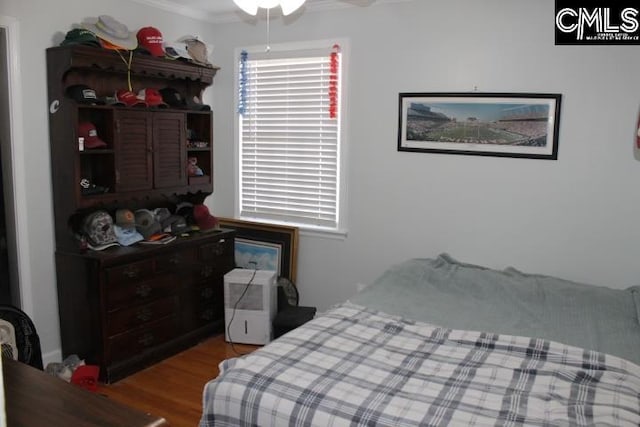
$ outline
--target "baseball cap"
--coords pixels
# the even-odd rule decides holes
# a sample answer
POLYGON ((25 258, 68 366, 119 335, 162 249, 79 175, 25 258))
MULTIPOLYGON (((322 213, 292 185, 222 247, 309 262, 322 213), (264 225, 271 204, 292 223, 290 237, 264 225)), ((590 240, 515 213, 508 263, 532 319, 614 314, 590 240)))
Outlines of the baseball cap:
POLYGON ((127 26, 118 21, 114 18, 108 15, 101 15, 93 22, 86 22, 81 25, 86 29, 90 30, 98 37, 119 48, 127 50, 133 50, 137 47, 138 43, 136 36, 129 31, 127 26))
POLYGON ((145 240, 149 240, 150 237, 157 233, 161 233, 161 226, 156 220, 154 214, 150 210, 146 209, 140 209, 135 212, 135 222, 137 231, 143 236, 145 240))
POLYGON ((162 96, 157 89, 150 88, 146 88, 139 91, 137 97, 145 102, 150 107, 156 107, 167 108, 169 105, 164 101, 162 96))
POLYGON ((186 97, 185 100, 186 105, 188 109, 196 111, 211 111, 210 105, 202 104, 200 100, 197 96, 192 96, 194 97, 186 97))
POLYGON ((98 137, 97 129, 93 123, 84 121, 86 122, 80 122, 78 126, 78 136, 84 138, 84 147, 90 149, 106 147, 108 144, 98 137))
POLYGON ((194 219, 200 230, 204 231, 211 230, 216 228, 218 224, 218 220, 211 214, 207 206, 202 204, 198 204, 193 206, 193 215, 194 219))
POLYGON ((175 213, 183 217, 188 223, 193 224, 195 221, 193 215, 193 204, 189 202, 181 202, 176 205, 175 213))
POLYGON ((137 33, 138 47, 147 51, 153 56, 158 57, 163 57, 165 54, 163 47, 163 37, 161 32, 157 28, 148 26, 150 27, 142 27, 137 33))
POLYGON ((165 103, 174 108, 185 108, 196 111, 211 111, 210 105, 202 104, 200 100, 197 96, 191 97, 183 97, 175 88, 171 87, 165 87, 158 91, 162 97, 165 103))
POLYGON ((125 89, 122 89, 117 91, 115 95, 116 101, 124 103, 128 107, 136 107, 134 106, 143 107, 147 107, 148 105, 144 100, 139 97, 134 93, 125 89))
POLYGON ((159 92, 162 97, 163 101, 173 108, 186 108, 186 103, 184 99, 180 93, 174 88, 170 87, 166 87, 159 90, 159 92))
POLYGON ((135 226, 132 228, 128 228, 122 227, 116 224, 114 227, 114 232, 118 243, 122 246, 129 246, 134 244, 145 239, 136 229, 135 226))
POLYGON ((191 58, 187 50, 185 42, 173 42, 171 43, 164 43, 164 49, 166 56, 172 59, 181 59, 179 58, 190 60, 191 58))
POLYGON ((165 222, 171 215, 171 213, 168 208, 157 208, 152 211, 157 222, 160 223, 161 227, 164 231, 167 225, 165 222))
POLYGON ((127 50, 119 46, 113 44, 103 39, 99 38, 99 40, 100 44, 103 49, 118 51, 123 50, 127 50))
POLYGON ((164 222, 167 225, 164 227, 164 231, 175 235, 183 233, 189 231, 189 227, 184 217, 179 215, 173 214, 164 222))
POLYGON ((104 210, 98 210, 87 215, 83 221, 82 230, 87 239, 88 247, 93 250, 103 250, 109 247, 118 245, 114 230, 113 218, 104 210))
POLYGON ((100 42, 96 35, 92 32, 86 29, 82 28, 76 28, 71 30, 66 33, 65 38, 60 44, 60 46, 77 45, 85 45, 97 47, 100 47, 100 42))
POLYGON ((115 96, 106 96, 101 98, 105 105, 110 106, 126 106, 125 102, 120 101, 119 102, 115 96))
POLYGON ((188 35, 181 38, 177 41, 185 44, 187 52, 192 61, 200 65, 207 66, 212 66, 208 59, 209 50, 207 45, 203 41, 199 40, 197 36, 192 36, 188 35))
POLYGON ((103 103, 103 101, 97 97, 95 90, 86 85, 82 84, 75 84, 77 85, 72 85, 66 88, 66 93, 67 97, 77 102, 77 103, 94 105, 103 103))
POLYGON ((126 229, 135 229, 136 227, 135 217, 134 213, 130 210, 121 208, 116 210, 115 217, 115 224, 120 227, 126 229))
POLYGON ((96 365, 88 365, 84 364, 76 367, 73 371, 69 380, 73 384, 90 391, 91 392, 96 392, 98 389, 98 383, 99 373, 100 367, 96 365))

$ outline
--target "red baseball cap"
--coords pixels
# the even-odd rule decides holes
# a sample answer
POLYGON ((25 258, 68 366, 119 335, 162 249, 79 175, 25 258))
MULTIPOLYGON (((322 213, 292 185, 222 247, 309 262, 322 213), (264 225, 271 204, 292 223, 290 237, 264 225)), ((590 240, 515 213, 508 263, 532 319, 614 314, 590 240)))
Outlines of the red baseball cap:
POLYGON ((138 46, 144 49, 149 52, 152 56, 159 57, 163 57, 165 54, 163 47, 163 37, 161 32, 157 28, 153 27, 144 27, 139 30, 137 34, 138 46))
POLYGON ((147 107, 148 105, 144 100, 139 98, 136 94, 130 91, 123 89, 117 91, 115 95, 116 101, 124 103, 128 107, 138 106, 142 106, 147 107))
POLYGON ((95 365, 80 365, 74 370, 71 377, 70 382, 76 385, 93 392, 96 392, 98 388, 99 366, 95 365))
POLYGON ((207 206, 202 204, 198 204, 193 206, 193 217, 200 230, 204 231, 216 228, 218 224, 218 220, 211 214, 207 206))
POLYGON ((84 147, 90 149, 97 148, 106 147, 108 144, 99 138, 98 135, 97 130, 94 124, 89 122, 80 122, 78 128, 78 136, 84 138, 84 147))
POLYGON ((150 107, 158 107, 167 108, 168 104, 164 101, 162 96, 157 89, 150 88, 146 88, 139 91, 137 98, 143 100, 150 107))

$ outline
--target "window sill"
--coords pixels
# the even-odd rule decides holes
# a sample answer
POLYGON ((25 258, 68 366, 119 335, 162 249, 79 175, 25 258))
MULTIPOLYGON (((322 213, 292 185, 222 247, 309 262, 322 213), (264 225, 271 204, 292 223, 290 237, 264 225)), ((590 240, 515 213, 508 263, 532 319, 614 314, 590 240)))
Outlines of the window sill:
POLYGON ((299 232, 301 236, 308 237, 320 238, 340 240, 346 240, 348 233, 348 231, 344 229, 337 230, 333 230, 317 229, 305 227, 299 227, 299 232))
POLYGON ((332 229, 319 227, 315 227, 307 225, 302 225, 291 223, 276 221, 270 221, 263 219, 259 219, 251 217, 243 217, 241 216, 236 219, 256 222, 278 226, 290 226, 298 228, 300 235, 305 237, 324 238, 328 239, 345 240, 348 234, 348 230, 344 229, 332 229))

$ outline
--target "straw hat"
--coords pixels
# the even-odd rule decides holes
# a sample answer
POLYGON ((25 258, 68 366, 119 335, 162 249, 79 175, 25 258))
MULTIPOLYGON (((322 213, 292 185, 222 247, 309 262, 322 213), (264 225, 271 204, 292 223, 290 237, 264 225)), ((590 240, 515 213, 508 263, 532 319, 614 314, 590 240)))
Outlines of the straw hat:
POLYGON ((114 18, 108 15, 100 15, 95 22, 85 22, 81 24, 84 28, 93 32, 98 37, 122 49, 133 50, 138 46, 138 41, 136 35, 128 30, 127 26, 121 23, 114 18))

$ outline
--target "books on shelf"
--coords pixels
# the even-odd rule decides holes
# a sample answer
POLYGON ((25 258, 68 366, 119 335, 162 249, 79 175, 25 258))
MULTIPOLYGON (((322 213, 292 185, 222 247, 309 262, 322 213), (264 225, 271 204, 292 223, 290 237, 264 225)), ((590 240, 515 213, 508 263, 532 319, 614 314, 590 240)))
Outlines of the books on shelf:
POLYGON ((141 244, 147 244, 160 245, 169 243, 173 241, 177 238, 177 236, 169 234, 170 233, 159 233, 151 236, 146 240, 140 241, 141 244))

